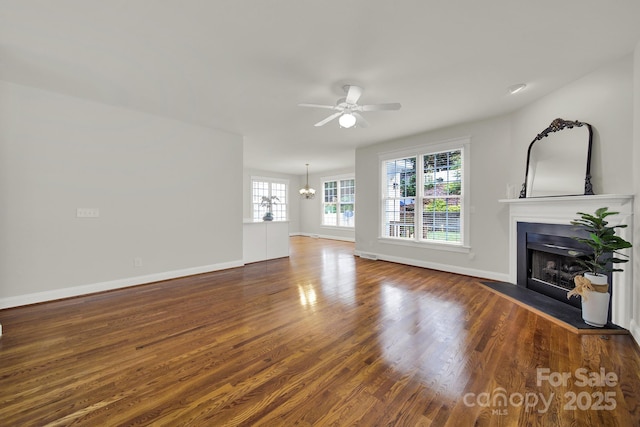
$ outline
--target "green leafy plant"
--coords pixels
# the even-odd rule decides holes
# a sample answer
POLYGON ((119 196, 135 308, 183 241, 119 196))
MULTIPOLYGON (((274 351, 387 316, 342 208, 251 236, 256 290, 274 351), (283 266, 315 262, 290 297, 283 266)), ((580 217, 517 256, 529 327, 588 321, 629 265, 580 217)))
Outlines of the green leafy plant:
POLYGON ((262 196, 261 202, 261 206, 267 208, 267 212, 271 212, 272 210, 272 205, 276 204, 276 202, 279 202, 279 198, 276 196, 262 196))
POLYGON ((576 212, 581 217, 570 222, 573 225, 580 226, 589 233, 589 237, 575 237, 576 240, 587 245, 593 250, 593 254, 585 258, 580 258, 575 260, 588 272, 594 274, 604 274, 608 272, 623 271, 615 265, 625 263, 629 260, 625 258, 619 258, 616 256, 627 256, 616 251, 632 247, 631 243, 623 239, 615 234, 615 229, 628 227, 624 224, 620 225, 610 226, 605 218, 609 216, 618 214, 620 212, 609 212, 607 206, 596 210, 593 215, 581 212, 576 212))

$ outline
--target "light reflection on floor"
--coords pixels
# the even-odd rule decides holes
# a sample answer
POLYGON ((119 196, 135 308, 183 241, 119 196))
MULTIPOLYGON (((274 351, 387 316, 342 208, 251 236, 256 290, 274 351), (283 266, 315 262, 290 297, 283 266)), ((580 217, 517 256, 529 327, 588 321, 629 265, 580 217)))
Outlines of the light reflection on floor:
POLYGON ((304 307, 314 308, 317 302, 317 295, 313 284, 310 283, 305 285, 298 285, 298 290, 300 298, 300 304, 304 307))
MULTIPOLYGON (((426 389, 435 390, 456 402, 466 393, 465 387, 471 374, 465 369, 464 348, 468 332, 460 322, 464 317, 464 306, 457 302, 429 293, 429 289, 382 277, 377 283, 370 282, 379 292, 379 320, 368 327, 377 329, 379 355, 389 367, 388 374, 396 377, 420 382, 426 389)), ((318 314, 342 317, 344 312, 338 307, 354 307, 358 305, 356 286, 356 259, 352 253, 324 248, 315 260, 319 274, 297 284, 300 306, 315 318, 318 314), (325 306, 336 304, 331 310, 325 306)), ((360 322, 358 318, 345 315, 342 321, 352 323, 355 329, 360 322)), ((322 328, 323 322, 316 317, 311 328, 322 328)))
POLYGON ((423 290, 410 290, 396 284, 382 283, 380 291, 380 302, 381 308, 379 325, 382 325, 379 336, 381 354, 390 366, 402 376, 413 374, 422 382, 432 388, 436 386, 453 399, 459 399, 465 392, 464 386, 467 382, 471 373, 465 370, 466 363, 462 358, 467 332, 460 323, 465 308, 454 301, 442 299, 423 290))
POLYGON ((343 304, 347 306, 351 306, 355 304, 356 294, 355 286, 356 282, 356 275, 355 260, 353 254, 342 253, 332 250, 323 250, 321 255, 322 263, 322 274, 320 283, 322 295, 327 298, 343 304))

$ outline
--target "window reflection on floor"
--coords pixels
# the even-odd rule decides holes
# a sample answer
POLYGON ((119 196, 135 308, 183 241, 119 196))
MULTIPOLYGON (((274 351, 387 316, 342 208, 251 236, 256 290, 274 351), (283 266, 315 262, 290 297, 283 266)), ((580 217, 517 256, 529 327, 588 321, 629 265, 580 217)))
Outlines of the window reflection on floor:
POLYGON ((300 298, 300 302, 303 307, 309 307, 314 308, 317 302, 317 295, 313 284, 310 283, 305 285, 298 285, 298 290, 300 298))
POLYGON ((418 379, 431 387, 441 387, 443 392, 453 398, 458 398, 464 394, 464 387, 471 373, 465 370, 464 349, 467 331, 459 321, 463 316, 464 307, 457 302, 443 299, 429 293, 425 289, 411 290, 395 284, 383 283, 380 290, 380 323, 379 343, 382 355, 390 366, 401 375, 416 375, 418 379))
POLYGON ((355 289, 356 277, 355 260, 353 254, 338 252, 334 250, 323 250, 321 256, 322 262, 321 291, 324 297, 337 301, 348 306, 354 306, 356 295, 355 289))

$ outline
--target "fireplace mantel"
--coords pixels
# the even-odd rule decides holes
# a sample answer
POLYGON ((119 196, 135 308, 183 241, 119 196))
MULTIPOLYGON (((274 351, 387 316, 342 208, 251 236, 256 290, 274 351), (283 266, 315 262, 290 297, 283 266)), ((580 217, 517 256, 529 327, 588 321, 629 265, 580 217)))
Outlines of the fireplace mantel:
MULTIPOLYGON (((608 217, 610 225, 628 224, 626 228, 617 229, 617 234, 626 240, 632 241, 633 223, 633 195, 603 194, 600 195, 569 196, 511 199, 503 199, 498 201, 508 206, 509 212, 509 273, 510 283, 517 283, 517 222, 524 222, 559 224, 569 224, 571 220, 578 217, 577 212, 593 213, 597 208, 607 207, 611 210, 620 214, 608 217)), ((625 328, 629 328, 631 319, 632 285, 631 262, 623 265, 624 271, 613 273, 612 294, 612 322, 625 328)))

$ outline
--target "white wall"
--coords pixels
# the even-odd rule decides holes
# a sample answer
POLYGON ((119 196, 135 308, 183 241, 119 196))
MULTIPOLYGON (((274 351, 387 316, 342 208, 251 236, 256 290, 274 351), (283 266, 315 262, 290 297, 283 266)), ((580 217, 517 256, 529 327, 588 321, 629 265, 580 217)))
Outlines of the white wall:
POLYGON ((547 127, 555 119, 577 120, 590 123, 594 129, 591 170, 593 187, 596 194, 633 194, 631 158, 633 125, 633 59, 631 55, 605 66, 521 109, 512 116, 512 148, 516 167, 512 168, 512 172, 516 174, 514 184, 521 185, 524 180, 524 167, 528 145, 538 133, 547 127))
POLYGON ((511 186, 517 195, 524 179, 527 147, 533 138, 556 118, 585 121, 591 123, 595 130, 594 150, 592 164, 593 183, 597 193, 633 193, 631 153, 633 149, 632 124, 632 102, 633 64, 632 57, 628 56, 591 73, 512 114, 477 122, 462 124, 439 130, 357 149, 356 154, 356 172, 358 184, 358 211, 356 225, 356 251, 375 254, 383 259, 506 281, 508 277, 508 207, 497 202, 506 197, 507 185, 511 186), (472 212, 470 216, 470 254, 388 244, 378 240, 380 215, 378 186, 379 178, 379 153, 467 136, 471 137, 471 153, 470 158, 471 176, 469 192, 472 212))
POLYGON ((632 252, 632 261, 625 265, 625 269, 631 268, 633 273, 633 291, 632 318, 630 330, 637 342, 640 343, 640 166, 640 127, 640 40, 635 48, 634 55, 633 98, 634 107, 633 112, 633 148, 632 163, 636 166, 633 171, 633 184, 635 197, 634 202, 634 215, 633 232, 634 238, 632 252))
POLYGON ((242 263, 242 205, 239 200, 242 189, 242 140, 240 136, 4 82, 0 82, 0 265, 0 308, 79 294, 238 265, 242 263), (76 208, 100 208, 100 218, 76 218, 76 208), (133 267, 136 256, 142 259, 142 267, 133 267))
POLYGON ((358 209, 356 215, 356 251, 374 254, 383 259, 410 264, 500 280, 506 280, 508 269, 508 214, 498 200, 504 198, 509 168, 503 165, 510 163, 509 148, 510 123, 508 117, 499 117, 450 127, 440 130, 358 149, 356 153, 356 172, 358 187, 358 209), (380 215, 379 174, 379 153, 445 141, 469 136, 471 140, 468 162, 470 169, 470 179, 466 190, 471 208, 470 217, 470 253, 463 253, 391 244, 378 240, 380 215))

